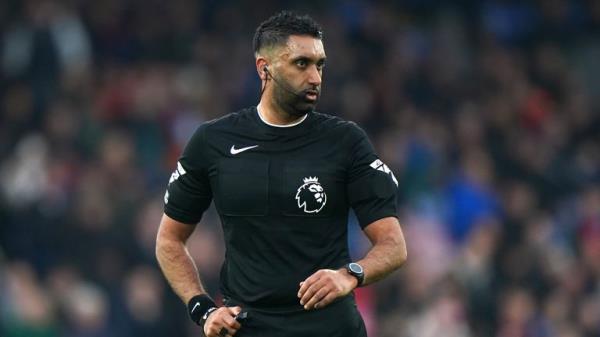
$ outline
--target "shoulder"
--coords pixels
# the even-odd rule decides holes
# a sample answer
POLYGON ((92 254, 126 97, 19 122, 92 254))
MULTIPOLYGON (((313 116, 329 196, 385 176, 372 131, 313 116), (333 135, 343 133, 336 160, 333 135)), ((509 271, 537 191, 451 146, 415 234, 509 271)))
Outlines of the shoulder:
POLYGON ((317 120, 317 126, 320 132, 330 132, 337 137, 341 137, 337 139, 344 139, 351 142, 355 142, 368 137, 367 135, 361 127, 352 121, 345 120, 339 117, 319 112, 315 112, 315 117, 317 120))
POLYGON ((244 109, 229 113, 221 117, 205 122, 198 127, 208 130, 206 131, 213 131, 234 127, 245 123, 249 121, 249 115, 253 112, 253 108, 246 108, 244 109))
POLYGON ((221 117, 211 120, 204 122, 197 127, 192 138, 193 139, 197 139, 198 141, 206 139, 206 135, 220 132, 226 130, 231 130, 237 126, 242 126, 249 121, 249 114, 252 113, 252 108, 247 108, 238 111, 229 113, 221 117))
POLYGON ((210 148, 215 144, 219 142, 223 134, 234 130, 235 126, 243 124, 243 120, 248 118, 248 109, 244 109, 236 112, 230 113, 222 117, 201 123, 196 129, 189 140, 184 150, 184 155, 191 157, 197 156, 201 154, 205 156, 211 153, 210 148))

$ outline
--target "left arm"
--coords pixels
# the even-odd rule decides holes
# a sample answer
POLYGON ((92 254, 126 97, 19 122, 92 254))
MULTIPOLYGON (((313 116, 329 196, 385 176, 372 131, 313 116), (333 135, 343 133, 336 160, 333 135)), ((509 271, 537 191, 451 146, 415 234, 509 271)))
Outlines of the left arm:
POLYGON ((398 221, 395 217, 390 217, 378 220, 367 226, 364 231, 371 242, 373 246, 364 258, 357 262, 364 268, 365 277, 363 285, 371 284, 385 277, 389 274, 403 265, 407 258, 407 250, 405 241, 402 230, 398 221))
MULTIPOLYGON (((373 222, 365 227, 364 231, 373 246, 362 260, 357 261, 364 269, 365 277, 363 285, 370 284, 383 278, 404 264, 407 258, 407 252, 405 240, 398 220, 394 217, 387 217, 373 222)), ((358 280, 343 268, 338 270, 322 269, 313 274, 300 284, 298 295, 300 302, 306 310, 321 308, 331 303, 337 298, 345 296, 357 287, 358 280)))
MULTIPOLYGON (((397 205, 397 192, 398 182, 392 172, 377 156, 373 147, 364 131, 351 122, 346 133, 349 152, 347 187, 348 199, 361 227, 373 245, 364 258, 357 262, 363 267, 364 275, 363 285, 369 284, 381 279, 400 267, 405 262, 407 255, 406 244, 398 220, 394 215, 398 214, 397 205)), ((320 308, 329 304, 337 298, 348 295, 357 286, 358 280, 343 268, 338 270, 322 269, 317 271, 300 284, 298 295, 301 304, 307 309, 320 308)))

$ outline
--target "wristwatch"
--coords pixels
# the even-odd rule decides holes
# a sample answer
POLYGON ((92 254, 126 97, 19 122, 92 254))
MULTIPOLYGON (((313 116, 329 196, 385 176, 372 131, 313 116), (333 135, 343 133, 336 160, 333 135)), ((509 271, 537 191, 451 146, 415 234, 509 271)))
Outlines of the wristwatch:
POLYGON ((364 281, 364 271, 361 265, 357 263, 352 262, 345 265, 345 268, 348 273, 353 276, 358 280, 357 287, 363 286, 362 285, 364 281))

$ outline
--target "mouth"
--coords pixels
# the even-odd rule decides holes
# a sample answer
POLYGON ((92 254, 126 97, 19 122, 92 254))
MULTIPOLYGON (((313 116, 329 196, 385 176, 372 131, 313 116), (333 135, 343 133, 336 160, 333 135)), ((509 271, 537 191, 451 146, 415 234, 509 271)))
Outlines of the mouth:
POLYGON ((319 92, 316 90, 305 90, 304 93, 304 97, 309 101, 315 101, 317 100, 319 96, 319 92))

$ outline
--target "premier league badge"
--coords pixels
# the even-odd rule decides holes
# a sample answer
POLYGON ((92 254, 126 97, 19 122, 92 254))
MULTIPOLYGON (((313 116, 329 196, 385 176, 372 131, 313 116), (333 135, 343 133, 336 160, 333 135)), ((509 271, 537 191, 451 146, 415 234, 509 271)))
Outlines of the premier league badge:
POLYGON ((297 202, 298 207, 306 213, 317 213, 321 211, 325 205, 327 200, 327 197, 323 187, 318 181, 318 177, 309 177, 303 179, 304 184, 299 187, 296 194, 295 198, 297 202))

